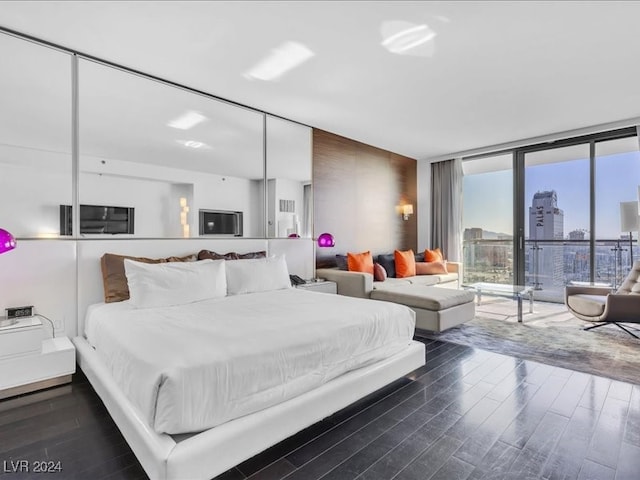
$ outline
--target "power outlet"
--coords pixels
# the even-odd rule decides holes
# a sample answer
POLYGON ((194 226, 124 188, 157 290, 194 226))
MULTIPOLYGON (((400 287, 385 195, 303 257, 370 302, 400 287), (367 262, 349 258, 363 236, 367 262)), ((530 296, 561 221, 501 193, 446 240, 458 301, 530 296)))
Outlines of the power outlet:
POLYGON ((64 330, 65 326, 65 322, 64 315, 61 319, 59 318, 55 318, 52 320, 56 331, 64 330))
POLYGON ((10 307, 6 308, 6 315, 7 319, 16 319, 29 317, 33 317, 33 312, 34 306, 23 306, 21 307, 10 307))

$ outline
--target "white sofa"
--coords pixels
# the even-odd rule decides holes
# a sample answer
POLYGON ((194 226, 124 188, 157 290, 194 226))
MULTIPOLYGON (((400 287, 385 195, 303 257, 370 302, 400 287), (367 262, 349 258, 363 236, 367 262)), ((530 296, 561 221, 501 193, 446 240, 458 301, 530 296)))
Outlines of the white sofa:
POLYGON ((468 291, 459 289, 462 276, 461 264, 454 262, 448 262, 447 267, 449 273, 436 275, 420 275, 404 278, 388 278, 382 282, 374 281, 373 275, 366 273, 346 271, 335 268, 321 268, 316 270, 316 277, 323 278, 336 282, 338 294, 355 297, 386 301, 407 305, 416 312, 416 328, 439 332, 470 320, 475 316, 474 294, 468 291))

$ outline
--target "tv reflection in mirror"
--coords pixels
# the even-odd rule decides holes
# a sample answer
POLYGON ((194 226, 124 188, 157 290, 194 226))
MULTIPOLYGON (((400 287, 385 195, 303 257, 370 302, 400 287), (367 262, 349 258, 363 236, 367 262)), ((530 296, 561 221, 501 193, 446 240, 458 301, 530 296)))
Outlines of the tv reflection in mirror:
POLYGON ((239 211, 209 210, 201 210, 199 212, 199 235, 206 235, 234 236, 239 237, 243 236, 243 212, 239 211))
MULTIPOLYGON (((134 208, 96 205, 80 205, 80 234, 134 234, 134 208)), ((72 235, 72 207, 68 205, 60 205, 60 235, 72 235)))

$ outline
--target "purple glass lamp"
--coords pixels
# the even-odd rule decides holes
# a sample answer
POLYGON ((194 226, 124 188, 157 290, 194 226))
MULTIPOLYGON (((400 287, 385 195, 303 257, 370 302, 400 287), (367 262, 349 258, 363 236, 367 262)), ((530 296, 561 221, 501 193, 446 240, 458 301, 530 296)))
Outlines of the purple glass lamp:
POLYGON ((334 247, 335 245, 335 240, 333 236, 329 233, 323 233, 318 236, 317 241, 318 246, 323 248, 330 247, 334 247))
POLYGON ((0 228, 0 254, 13 250, 16 246, 16 241, 12 234, 5 230, 0 228))
MULTIPOLYGON (((0 255, 14 249, 16 247, 16 243, 15 239, 11 233, 5 230, 0 228, 0 255)), ((16 324, 19 320, 15 318, 8 319, 4 317, 0 317, 0 327, 5 327, 16 324)))

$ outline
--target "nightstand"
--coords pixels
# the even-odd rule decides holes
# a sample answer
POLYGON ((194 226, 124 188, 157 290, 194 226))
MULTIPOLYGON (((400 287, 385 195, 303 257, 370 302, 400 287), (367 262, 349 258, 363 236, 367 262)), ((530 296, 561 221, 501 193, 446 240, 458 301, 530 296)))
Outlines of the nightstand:
POLYGON ((298 288, 310 291, 317 292, 329 293, 333 294, 337 294, 337 286, 336 282, 323 280, 325 281, 311 281, 307 283, 295 286, 298 288))
POLYGON ((0 328, 0 399, 17 395, 70 382, 71 376, 75 371, 75 349, 68 337, 49 338, 49 331, 43 327, 41 320, 36 317, 20 319, 16 324, 0 328))

